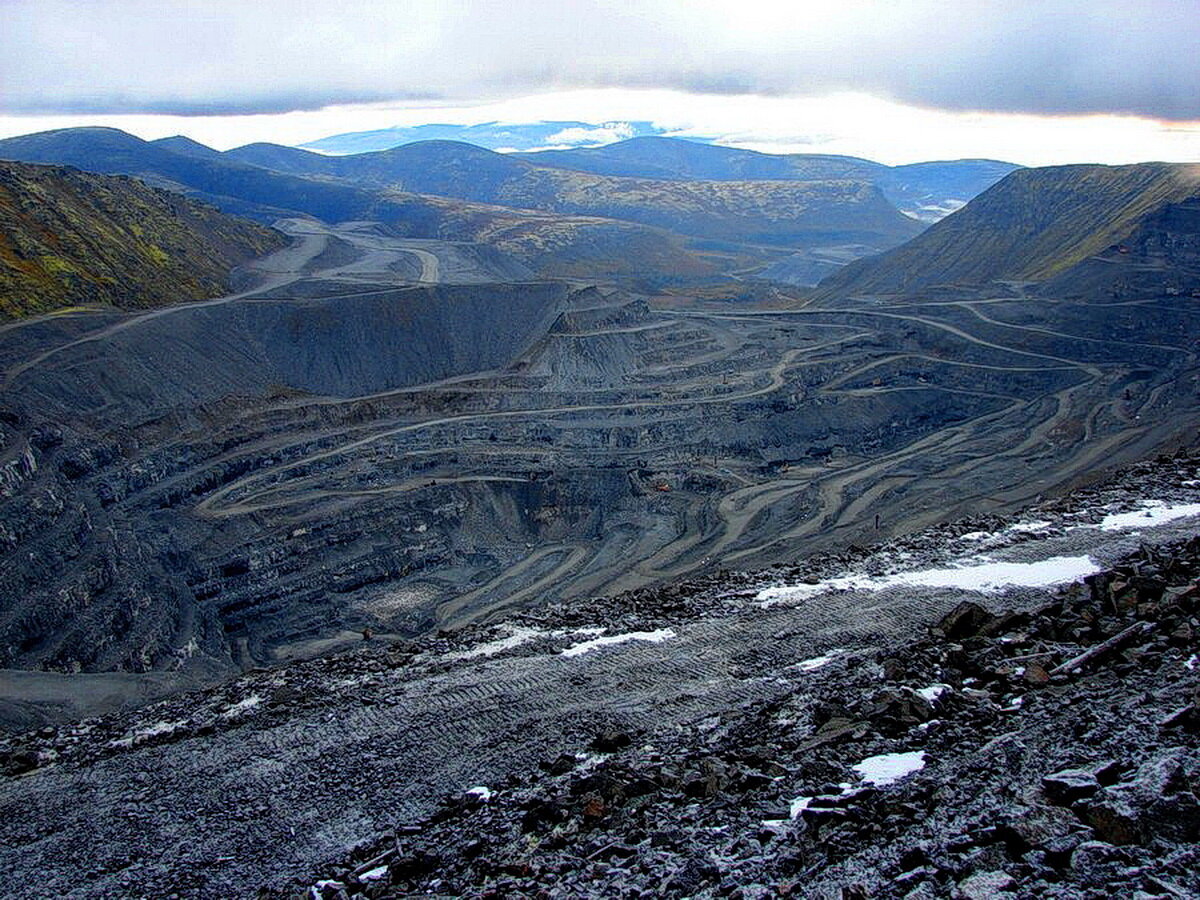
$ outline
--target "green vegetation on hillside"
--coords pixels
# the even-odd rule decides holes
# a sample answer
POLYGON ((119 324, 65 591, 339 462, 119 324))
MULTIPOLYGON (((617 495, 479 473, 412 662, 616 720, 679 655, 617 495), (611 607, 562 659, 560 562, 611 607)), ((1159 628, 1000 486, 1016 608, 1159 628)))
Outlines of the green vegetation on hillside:
POLYGON ((220 295, 228 289, 228 272, 244 261, 282 246, 286 239, 276 231, 235 218, 171 192, 150 188, 134 178, 86 174, 72 169, 0 162, 0 318, 17 318, 83 304, 109 304, 124 308, 144 308, 220 295))

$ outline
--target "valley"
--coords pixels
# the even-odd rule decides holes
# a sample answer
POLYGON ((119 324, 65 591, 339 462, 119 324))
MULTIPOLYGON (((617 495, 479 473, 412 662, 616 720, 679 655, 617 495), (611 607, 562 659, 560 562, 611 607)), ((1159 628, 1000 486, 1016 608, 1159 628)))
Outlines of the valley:
POLYGON ((1200 897, 1200 91, 1200 18, 1189 3, 600 2, 210 3, 44 0, 4 5, 0 77, 0 885, 29 900, 580 900, 1180 900, 1200 897))

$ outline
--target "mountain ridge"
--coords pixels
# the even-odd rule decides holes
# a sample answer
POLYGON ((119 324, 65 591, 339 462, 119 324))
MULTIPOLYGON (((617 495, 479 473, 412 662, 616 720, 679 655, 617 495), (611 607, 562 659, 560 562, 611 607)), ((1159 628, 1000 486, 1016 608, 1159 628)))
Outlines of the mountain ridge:
POLYGON ((1200 169, 1190 164, 1145 163, 1122 166, 1078 165, 1018 170, 907 244, 873 258, 856 261, 822 281, 818 295, 827 298, 850 294, 894 294, 927 289, 939 285, 980 285, 1003 280, 1040 282, 1053 278, 1127 238, 1144 218, 1168 203, 1186 201, 1200 194, 1200 169))

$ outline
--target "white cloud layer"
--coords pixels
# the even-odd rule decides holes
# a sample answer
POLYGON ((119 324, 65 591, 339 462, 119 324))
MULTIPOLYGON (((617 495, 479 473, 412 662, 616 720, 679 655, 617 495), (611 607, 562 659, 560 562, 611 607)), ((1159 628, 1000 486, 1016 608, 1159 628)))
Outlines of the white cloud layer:
POLYGON ((578 147, 622 138, 621 123, 645 120, 678 133, 761 150, 845 153, 892 163, 983 155, 1028 164, 1200 159, 1200 0, 725 0, 405 0, 269 0, 0 0, 0 136, 81 124, 114 125, 148 138, 182 133, 222 149, 260 139, 295 145, 337 133, 437 122, 460 124, 562 120, 606 123, 596 128, 566 130, 548 143, 578 147))
POLYGON ((603 87, 672 89, 690 93, 820 96, 836 92, 861 92, 913 105, 947 109, 1045 113, 1125 113, 1172 120, 1200 120, 1200 7, 1195 0, 844 0, 452 0, 344 0, 335 4, 317 0, 90 0, 0 0, 0 109, 9 113, 141 112, 204 115, 317 109, 334 104, 438 98, 468 104, 541 92, 603 87))
POLYGON ((634 129, 629 122, 609 122, 597 127, 570 127, 557 132, 547 137, 548 144, 558 146, 597 146, 628 139, 634 136, 634 129))
POLYGON ((771 152, 831 153, 861 156, 892 164, 934 159, 986 157, 1033 165, 1079 162, 1122 163, 1151 160, 1200 161, 1200 123, 1170 123, 1130 116, 1096 115, 1063 117, 942 111, 913 107, 860 94, 840 94, 813 98, 695 95, 677 91, 605 89, 546 93, 475 105, 377 104, 332 107, 326 110, 250 116, 177 117, 164 115, 0 117, 0 137, 78 125, 113 125, 149 139, 182 133, 221 150, 258 140, 296 145, 337 133, 439 122, 465 125, 496 121, 512 124, 568 120, 600 122, 648 121, 676 136, 715 139, 720 143, 771 152))

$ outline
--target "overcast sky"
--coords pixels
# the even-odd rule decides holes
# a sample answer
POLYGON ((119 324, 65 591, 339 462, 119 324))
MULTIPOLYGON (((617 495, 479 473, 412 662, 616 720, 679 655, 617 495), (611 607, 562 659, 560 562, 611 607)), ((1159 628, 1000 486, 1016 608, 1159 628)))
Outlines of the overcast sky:
POLYGON ((760 149, 852 153, 891 162, 984 155, 1033 164, 1071 161, 1200 160, 1200 0, 942 0, 772 2, 697 0, 410 0, 393 2, 274 0, 0 0, 0 134, 8 135, 74 124, 113 124, 149 138, 181 132, 222 149, 258 139, 295 144, 339 132, 432 122, 648 120, 674 131, 760 149))

